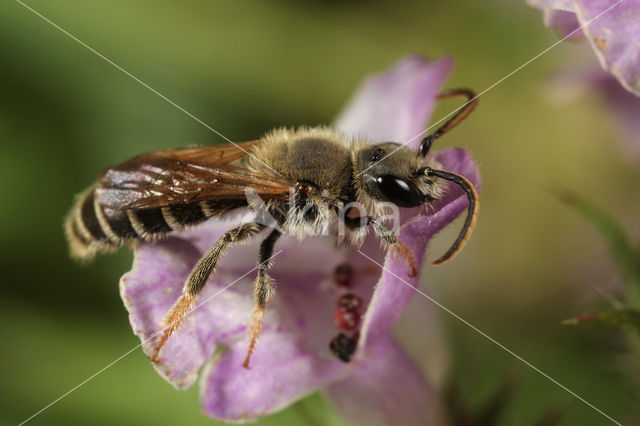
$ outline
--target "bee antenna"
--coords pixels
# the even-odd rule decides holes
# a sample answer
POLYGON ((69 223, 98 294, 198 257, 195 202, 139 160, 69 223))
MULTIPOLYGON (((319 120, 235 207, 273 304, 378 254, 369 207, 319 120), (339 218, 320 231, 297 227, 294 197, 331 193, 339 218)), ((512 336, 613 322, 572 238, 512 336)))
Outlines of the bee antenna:
POLYGON ((430 263, 434 265, 441 264, 452 258, 463 248, 470 236, 476 224, 479 204, 478 199, 478 194, 475 188, 471 182, 463 176, 450 172, 439 170, 435 170, 428 167, 421 170, 428 176, 435 176, 449 181, 454 183, 464 190, 469 201, 468 212, 462 230, 453 244, 446 253, 436 260, 430 263))
POLYGON ((423 139, 418 150, 418 157, 425 157, 429 152, 434 141, 458 125, 474 110, 478 102, 478 95, 473 90, 466 88, 458 88, 445 91, 439 94, 435 99, 444 99, 461 96, 466 98, 467 100, 462 106, 455 110, 455 114, 434 132, 423 139))

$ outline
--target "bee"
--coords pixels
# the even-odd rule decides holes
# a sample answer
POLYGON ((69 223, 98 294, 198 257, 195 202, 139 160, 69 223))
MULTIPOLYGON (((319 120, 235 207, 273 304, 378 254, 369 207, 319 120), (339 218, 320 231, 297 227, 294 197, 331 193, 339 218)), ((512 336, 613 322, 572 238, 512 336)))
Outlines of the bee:
POLYGON ((184 285, 182 294, 168 311, 159 329, 160 336, 151 359, 156 363, 160 350, 192 307, 226 249, 270 229, 260 246, 247 354, 243 364, 247 368, 262 326, 265 308, 274 294, 272 281, 268 274, 269 262, 278 238, 284 233, 303 238, 318 234, 319 230, 336 234, 337 224, 342 224, 349 234, 345 238, 335 235, 337 242, 358 246, 370 228, 386 244, 404 256, 416 275, 415 262, 410 251, 380 218, 390 204, 401 208, 417 207, 441 198, 447 180, 463 189, 469 201, 467 216, 460 234, 446 253, 432 263, 441 264, 457 254, 469 237, 475 225, 478 208, 478 197, 475 188, 465 177, 444 170, 429 153, 433 142, 465 119, 478 103, 474 92, 468 89, 455 89, 439 94, 439 99, 462 95, 468 100, 454 115, 433 133, 423 139, 417 153, 396 142, 375 143, 350 138, 330 127, 273 130, 258 140, 235 144, 165 150, 142 154, 101 172, 95 184, 79 195, 64 224, 72 258, 87 261, 99 254, 111 252, 122 246, 133 246, 137 243, 154 241, 241 208, 255 211, 255 220, 230 229, 212 245, 192 269, 184 285))

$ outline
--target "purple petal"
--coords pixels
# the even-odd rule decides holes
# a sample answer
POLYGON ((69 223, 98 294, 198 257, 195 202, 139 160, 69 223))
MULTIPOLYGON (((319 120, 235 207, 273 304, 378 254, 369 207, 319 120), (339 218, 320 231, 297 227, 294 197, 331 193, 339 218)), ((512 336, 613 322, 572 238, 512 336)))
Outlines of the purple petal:
MULTIPOLYGON (((348 377, 353 366, 338 360, 329 350, 329 342, 338 332, 332 321, 336 301, 341 293, 331 282, 332 273, 336 266, 335 249, 326 239, 309 239, 298 245, 291 239, 283 243, 284 250, 281 256, 274 260, 272 276, 276 280, 279 291, 273 302, 269 306, 264 328, 251 364, 251 370, 247 370, 241 366, 247 351, 247 342, 243 339, 233 342, 224 353, 208 364, 204 375, 201 393, 204 409, 211 416, 220 420, 235 421, 256 418, 283 408, 310 393, 328 384, 348 377), (323 246, 331 251, 323 254, 323 246), (308 273, 316 268, 319 273, 308 273)), ((341 253, 340 262, 347 261, 354 269, 353 285, 350 291, 356 294, 367 304, 380 271, 371 267, 370 262, 350 251, 341 253)))
MULTIPOLYGON (((133 330, 142 340, 145 353, 151 355, 154 349, 154 334, 169 309, 181 293, 183 285, 191 269, 202 254, 203 241, 214 241, 237 221, 211 221, 198 228, 198 236, 175 237, 153 244, 141 244, 136 248, 133 269, 123 276, 120 283, 121 295, 130 314, 130 320, 133 330)), ((247 321, 247 314, 252 307, 249 290, 252 280, 251 276, 244 277, 222 294, 213 297, 220 289, 236 280, 252 268, 237 269, 229 265, 211 278, 198 300, 198 304, 203 304, 187 317, 177 333, 169 339, 160 354, 160 362, 154 366, 164 378, 179 388, 186 388, 194 383, 199 367, 210 358, 218 340, 229 338, 226 334, 242 334, 247 321)))
POLYGON ((368 357, 357 363, 354 367, 349 378, 328 386, 325 391, 349 425, 384 426, 394 424, 410 426, 437 424, 440 408, 435 393, 425 380, 423 374, 413 361, 405 353, 392 336, 387 335, 370 348, 368 357))
MULTIPOLYGON (((252 359, 253 369, 267 376, 267 371, 278 372, 269 362, 277 357, 277 364, 285 371, 298 365, 300 359, 310 368, 294 377, 301 382, 298 386, 291 385, 291 393, 278 393, 270 400, 255 406, 273 410, 288 404, 329 381, 347 367, 328 350, 329 342, 338 333, 332 321, 336 302, 341 293, 332 282, 334 269, 347 258, 354 271, 352 290, 367 304, 380 272, 369 263, 346 248, 338 251, 329 238, 310 238, 302 242, 284 235, 276 246, 276 253, 271 274, 277 284, 278 294, 268 307, 262 335, 252 359), (289 347, 289 356, 283 357, 280 348, 289 347), (325 366, 332 366, 336 371, 328 371, 325 366)), ((187 388, 195 381, 199 368, 211 358, 216 347, 227 346, 236 349, 227 351, 221 362, 233 355, 239 369, 247 349, 246 330, 252 307, 251 294, 255 272, 242 277, 256 266, 260 235, 252 243, 232 248, 220 262, 217 272, 211 276, 198 300, 198 306, 169 339, 160 353, 160 362, 154 365, 162 376, 179 388, 187 388), (225 287, 235 282, 232 286, 222 292, 225 287)), ((137 247, 133 269, 121 279, 121 293, 127 307, 134 332, 142 339, 145 352, 150 355, 154 349, 152 335, 180 293, 188 273, 206 249, 227 230, 243 220, 209 221, 188 232, 178 233, 177 237, 153 244, 141 244, 137 247)), ((226 379, 230 383, 223 388, 232 389, 236 376, 218 366, 208 368, 215 379, 208 389, 213 389, 226 379)), ((211 407, 225 405, 214 400, 225 395, 219 391, 205 397, 211 407)), ((220 418, 227 418, 235 407, 228 407, 229 412, 218 412, 220 418)), ((214 414, 213 408, 207 411, 214 414)))
POLYGON ((580 24, 577 19, 575 13, 562 10, 550 10, 549 12, 545 13, 544 20, 546 28, 552 28, 557 31, 558 35, 562 38, 569 36, 569 40, 575 41, 583 38, 582 32, 580 29, 580 24))
MULTIPOLYGON (((388 333, 416 292, 413 287, 417 287, 419 277, 409 277, 410 270, 405 260, 401 257, 389 252, 386 257, 382 274, 378 282, 363 324, 359 346, 363 349, 359 356, 367 356, 366 351, 379 339, 388 333)), ((414 217, 401 227, 399 239, 407 245, 420 265, 428 242, 432 236, 454 220, 468 205, 468 200, 459 188, 450 185, 448 193, 443 198, 433 205, 433 210, 429 213, 414 217)), ((480 190, 480 180, 477 165, 472 161, 470 153, 464 150, 451 148, 443 150, 436 155, 437 160, 441 163, 444 169, 465 176, 480 190)))
POLYGON ((640 37, 640 0, 625 0, 617 4, 620 0, 527 0, 528 4, 543 11, 546 26, 555 28, 563 37, 581 25, 582 31, 587 38, 600 61, 602 67, 616 77, 620 84, 635 95, 640 96, 640 45, 638 41, 640 37))
POLYGON ((543 12, 544 27, 554 29, 560 37, 565 37, 571 34, 570 40, 582 38, 582 32, 578 31, 580 24, 575 14, 574 6, 571 0, 526 0, 530 6, 538 9, 543 12))
POLYGON ((640 43, 640 0, 625 0, 610 10, 599 16, 603 12, 615 4, 618 0, 574 0, 579 21, 584 25, 593 20, 590 24, 583 29, 599 59, 603 68, 613 74, 625 88, 640 97, 640 43))
POLYGON ((256 356, 249 371, 241 366, 246 354, 246 342, 238 342, 221 355, 213 359, 207 366, 203 374, 201 393, 202 405, 206 413, 217 419, 225 421, 243 421, 255 419, 286 407, 296 400, 334 381, 348 377, 352 366, 341 362, 332 357, 319 357, 317 348, 305 345, 296 334, 289 334, 278 332, 266 332, 260 337, 260 356, 256 356))
POLYGON ((451 60, 446 59, 430 62, 419 56, 412 56, 401 60, 387 71, 367 78, 348 103, 345 109, 336 121, 335 126, 347 134, 366 137, 376 141, 387 141, 404 142, 416 138, 408 146, 416 149, 421 139, 418 135, 423 131, 434 106, 436 96, 440 91, 443 83, 450 73, 452 65, 451 60))

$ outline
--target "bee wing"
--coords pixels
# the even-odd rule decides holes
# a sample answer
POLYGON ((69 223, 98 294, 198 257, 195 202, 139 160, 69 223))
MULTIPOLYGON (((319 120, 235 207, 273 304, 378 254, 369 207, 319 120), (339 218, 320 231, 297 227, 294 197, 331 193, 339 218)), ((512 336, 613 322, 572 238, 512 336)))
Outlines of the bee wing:
POLYGON ((161 167, 163 162, 169 162, 172 160, 187 163, 195 163, 200 165, 213 167, 228 164, 234 161, 252 153, 262 142, 261 140, 247 142, 199 147, 190 147, 174 149, 155 151, 139 155, 128 160, 116 166, 103 170, 98 176, 98 180, 102 179, 110 172, 114 170, 132 170, 137 168, 146 163, 158 163, 161 167))
POLYGON ((261 141, 243 143, 238 146, 226 145, 157 151, 138 156, 102 172, 96 190, 97 201, 104 207, 117 210, 162 207, 170 205, 195 203, 203 201, 245 199, 247 191, 266 199, 288 197, 290 188, 294 186, 295 182, 246 169, 229 163, 246 155, 254 149, 261 141))

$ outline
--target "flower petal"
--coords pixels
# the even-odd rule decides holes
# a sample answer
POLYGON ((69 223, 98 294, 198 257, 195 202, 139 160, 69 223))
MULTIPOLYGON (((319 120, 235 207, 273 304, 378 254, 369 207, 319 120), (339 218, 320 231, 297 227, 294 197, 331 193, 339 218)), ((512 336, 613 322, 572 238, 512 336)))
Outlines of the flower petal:
POLYGON ((638 41, 640 37, 640 0, 625 0, 609 11, 604 12, 615 4, 617 0, 574 0, 576 7, 576 13, 581 24, 585 25, 592 20, 583 30, 590 42, 600 61, 603 68, 613 74, 625 88, 640 97, 640 45, 638 41))
POLYGON ((640 45, 637 41, 640 37, 640 0, 625 0, 621 2, 617 0, 527 0, 528 4, 543 11, 545 26, 554 28, 563 36, 567 35, 580 26, 600 61, 602 67, 616 77, 620 84, 635 95, 640 96, 640 45))
POLYGON ((201 389, 201 400, 204 411, 214 418, 225 421, 245 421, 255 419, 286 407, 296 400, 330 383, 348 376, 352 367, 331 357, 319 357, 317 348, 307 346, 295 334, 264 332, 260 340, 260 355, 254 358, 251 369, 247 370, 242 365, 246 352, 246 342, 240 341, 209 363, 204 371, 201 389))
POLYGON ((418 146, 422 138, 417 136, 422 132, 435 104, 435 97, 440 91, 443 83, 450 73, 452 65, 451 60, 446 59, 430 62, 419 56, 412 56, 401 60, 387 71, 368 77, 348 103, 345 109, 335 122, 335 126, 347 134, 369 138, 377 142, 386 141, 404 142, 416 138, 407 145, 415 150, 418 146))
POLYGON ((527 4, 542 11, 543 15, 544 24, 546 28, 551 28, 558 32, 559 37, 565 37, 571 34, 571 40, 582 38, 582 32, 578 31, 580 24, 575 14, 574 6, 571 0, 527 0, 527 4))
MULTIPOLYGON (((359 345, 360 349, 359 357, 365 357, 374 343, 388 333, 416 292, 412 287, 418 287, 418 277, 410 277, 409 267, 403 258, 390 252, 386 257, 382 274, 377 284, 363 323, 359 345)), ((407 245, 419 263, 422 259, 428 242, 432 236, 454 220, 468 205, 468 200, 459 188, 450 185, 447 195, 433 205, 432 213, 416 216, 403 225, 398 236, 403 243, 407 245)), ((470 153, 462 149, 450 148, 437 153, 436 157, 445 170, 460 174, 466 177, 480 190, 480 180, 477 165, 472 161, 470 153)))
MULTIPOLYGON (((141 244, 136 246, 133 269, 122 277, 120 284, 121 295, 129 312, 132 328, 142 341, 145 353, 150 356, 154 352, 155 333, 169 309, 181 294, 183 285, 191 269, 203 253, 203 249, 198 246, 204 241, 214 241, 238 221, 211 221, 198 228, 199 236, 187 238, 174 237, 154 244, 141 244)), ((160 362, 154 365, 159 373, 176 387, 183 388, 191 386, 197 378, 198 369, 210 358, 219 339, 227 340, 230 334, 243 335, 251 305, 249 289, 252 281, 252 276, 242 277, 231 288, 217 295, 221 288, 235 281, 252 268, 237 270, 229 265, 211 278, 198 300, 199 307, 186 317, 178 331, 167 342, 160 354, 160 362)))
POLYGON ((337 265, 336 261, 349 263, 354 270, 351 291, 356 294, 367 304, 380 273, 379 268, 372 268, 370 262, 349 250, 337 251, 328 239, 313 238, 304 241, 298 245, 294 239, 286 239, 280 247, 284 248, 281 256, 274 260, 272 274, 280 291, 268 307, 263 330, 251 363, 251 369, 247 370, 241 366, 247 351, 247 342, 243 339, 230 343, 226 351, 209 363, 203 376, 201 394, 204 409, 211 416, 217 419, 229 421, 240 421, 256 418, 281 409, 319 388, 348 376, 352 366, 337 359, 329 350, 329 342, 339 331, 332 322, 337 300, 342 293, 332 282, 332 273, 337 265), (300 259, 314 259, 305 262, 300 259))
MULTIPOLYGON (((301 242, 292 237, 284 236, 277 243, 271 272, 279 291, 267 309, 262 337, 251 360, 255 370, 276 370, 271 366, 260 368, 265 362, 260 359, 278 355, 278 348, 290 345, 305 347, 298 357, 292 357, 291 361, 303 358, 310 364, 323 362, 340 367, 345 365, 329 352, 329 342, 337 333, 333 320, 335 304, 341 293, 332 282, 334 269, 351 256, 354 260, 349 262, 354 269, 352 290, 367 304, 380 272, 359 256, 355 258, 352 251, 336 248, 330 238, 310 238, 301 242), (271 354, 267 341, 274 342, 275 354, 271 354), (301 259, 314 259, 303 263, 301 259), (313 355, 323 361, 314 360, 313 355)), ((155 367, 164 378, 179 388, 186 388, 194 383, 200 367, 210 359, 218 346, 237 347, 238 354, 246 355, 248 344, 245 338, 252 307, 252 292, 255 273, 246 274, 256 266, 258 247, 261 237, 257 236, 253 242, 230 249, 228 254, 222 258, 216 272, 210 278, 198 299, 198 304, 164 346, 155 367)), ((143 347, 148 356, 153 353, 155 340, 152 336, 168 311, 180 294, 187 276, 201 255, 227 230, 239 223, 249 221, 252 215, 239 219, 209 221, 187 232, 177 233, 176 237, 152 244, 140 244, 136 249, 133 269, 121 279, 121 294, 130 313, 130 320, 134 331, 143 342, 143 347)), ((279 394, 277 407, 302 397, 306 393, 279 394)), ((325 382, 315 378, 316 371, 309 371, 310 377, 300 375, 299 379, 318 387, 325 382)), ((217 380, 219 384, 225 376, 231 384, 236 379, 223 371, 217 380)), ((279 365, 286 369, 289 359, 278 359, 279 365)))
POLYGON ((560 37, 563 38, 569 36, 569 40, 575 41, 583 38, 582 30, 580 32, 580 24, 577 19, 575 13, 562 10, 557 10, 553 9, 545 13, 544 20, 546 27, 555 29, 560 37))
POLYGON ((410 359, 392 336, 387 334, 370 348, 368 357, 355 364, 349 378, 330 385, 324 390, 349 425, 384 426, 394 424, 411 426, 438 424, 440 409, 436 394, 426 381, 423 374, 414 362, 410 359))

